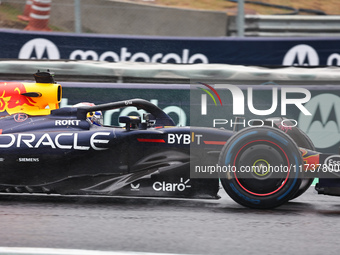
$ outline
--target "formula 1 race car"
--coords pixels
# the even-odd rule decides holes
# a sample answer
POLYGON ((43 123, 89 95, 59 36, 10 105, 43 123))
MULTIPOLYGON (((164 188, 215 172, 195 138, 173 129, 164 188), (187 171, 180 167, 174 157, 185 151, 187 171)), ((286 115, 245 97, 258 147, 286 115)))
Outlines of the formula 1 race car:
MULTIPOLYGON (((96 195, 148 197, 219 198, 218 194, 220 183, 231 198, 242 205, 254 208, 273 208, 299 196, 307 190, 317 175, 315 170, 332 157, 334 163, 340 156, 317 153, 311 141, 301 130, 296 127, 282 131, 278 120, 272 121, 275 127, 267 126, 246 128, 237 132, 213 128, 199 127, 176 127, 174 121, 161 109, 149 102, 141 99, 134 99, 98 105, 85 104, 72 107, 59 108, 62 92, 60 84, 55 83, 52 75, 48 72, 39 72, 34 75, 37 83, 4 82, 0 84, 0 193, 40 193, 70 195, 96 195), (142 118, 138 116, 121 116, 118 121, 126 127, 104 126, 101 119, 103 111, 132 106, 146 111, 142 118), (217 178, 192 178, 191 172, 198 168, 194 166, 215 166, 224 168, 231 167, 232 171, 221 172, 217 178), (238 171, 244 166, 250 166, 257 171, 238 171), (278 167, 286 171, 269 171, 268 167, 278 167)), ((340 195, 339 190, 336 186, 336 179, 327 178, 325 183, 320 181, 318 191, 325 194, 340 195), (326 186, 332 181, 332 186, 326 186)))

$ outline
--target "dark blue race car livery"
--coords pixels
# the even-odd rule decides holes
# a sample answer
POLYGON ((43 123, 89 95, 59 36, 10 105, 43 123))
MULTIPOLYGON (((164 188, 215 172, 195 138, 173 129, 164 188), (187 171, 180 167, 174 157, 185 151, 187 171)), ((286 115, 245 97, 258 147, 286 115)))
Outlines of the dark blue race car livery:
POLYGON ((280 130, 280 119, 270 120, 271 126, 254 127, 236 131, 202 127, 177 127, 172 119, 158 107, 143 99, 132 99, 104 104, 59 108, 58 104, 61 99, 61 86, 54 82, 53 76, 48 72, 35 73, 36 83, 0 83, 1 98, 0 123, 0 193, 40 193, 70 195, 97 195, 147 197, 169 197, 219 199, 218 193, 221 185, 231 198, 242 205, 254 208, 273 208, 299 196, 307 190, 316 176, 321 178, 317 189, 321 194, 340 195, 336 173, 328 171, 319 171, 326 164, 330 166, 340 160, 339 155, 326 155, 316 152, 312 142, 298 127, 280 130), (125 127, 107 126, 90 121, 94 113, 131 106, 145 111, 143 118, 134 116, 120 116, 119 122, 124 123, 125 127), (217 177, 212 178, 207 170, 212 168, 221 170, 217 177), (260 171, 241 171, 254 168, 260 171), (279 169, 279 171, 269 171, 268 169, 279 169))

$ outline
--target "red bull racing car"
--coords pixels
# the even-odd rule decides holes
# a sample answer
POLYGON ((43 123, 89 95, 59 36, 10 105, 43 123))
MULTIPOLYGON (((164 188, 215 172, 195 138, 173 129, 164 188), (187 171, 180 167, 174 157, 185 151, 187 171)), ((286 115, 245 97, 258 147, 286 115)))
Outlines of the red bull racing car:
POLYGON ((122 196, 201 198, 218 199, 220 183, 231 198, 242 205, 253 208, 273 208, 299 196, 308 189, 315 177, 321 177, 317 190, 321 194, 340 195, 340 182, 335 178, 337 173, 328 170, 340 161, 340 155, 327 155, 316 152, 312 142, 301 130, 296 127, 284 131, 280 130, 279 120, 271 121, 274 125, 250 128, 246 128, 237 132, 205 127, 176 127, 174 121, 161 109, 149 102, 141 99, 134 99, 98 105, 82 104, 71 107, 59 108, 62 92, 60 84, 55 83, 53 76, 48 72, 39 72, 35 75, 36 83, 4 82, 0 85, 0 193, 40 193, 70 195, 97 195, 122 196), (102 118, 103 111, 132 106, 145 111, 143 118, 134 116, 120 116, 119 122, 124 123, 125 127, 107 126, 103 125, 102 118), (213 167, 222 171, 212 178, 210 174, 194 175, 199 170, 213 167), (253 171, 243 171, 249 168, 253 171))

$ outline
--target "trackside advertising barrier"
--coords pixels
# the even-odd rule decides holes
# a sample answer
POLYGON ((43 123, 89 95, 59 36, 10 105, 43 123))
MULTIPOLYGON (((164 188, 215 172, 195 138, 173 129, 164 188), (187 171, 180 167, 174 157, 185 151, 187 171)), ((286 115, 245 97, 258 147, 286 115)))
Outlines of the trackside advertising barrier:
POLYGON ((160 83, 167 84, 189 84, 191 79, 222 79, 232 84, 247 85, 261 85, 266 84, 289 85, 316 85, 320 86, 329 84, 340 85, 340 67, 297 67, 293 66, 287 67, 273 68, 258 66, 247 66, 223 64, 184 64, 128 62, 110 62, 70 60, 60 60, 56 61, 50 60, 0 60, 0 79, 7 80, 32 80, 32 74, 39 70, 49 70, 55 73, 56 79, 59 81, 92 82, 144 83, 156 84, 160 83))
MULTIPOLYGON (((266 85, 258 86, 230 85, 226 88, 220 88, 213 82, 196 81, 189 85, 175 85, 171 86, 160 84, 147 85, 143 84, 68 83, 63 83, 63 96, 61 107, 70 106, 80 102, 90 102, 98 104, 137 98, 142 98, 150 101, 157 105, 172 117, 177 124, 182 126, 189 125, 222 128, 231 130, 244 128, 253 125, 258 120, 281 116, 286 118, 303 130, 310 138, 319 152, 337 153, 340 145, 340 91, 337 86, 304 86, 300 85, 292 86, 278 86, 266 85), (241 117, 235 122, 236 116, 241 117), (209 87, 202 84, 210 85, 209 87), (215 90, 217 94, 211 89, 215 90)), ((119 126, 118 116, 143 114, 134 108, 127 108, 104 112, 104 121, 106 125, 119 126)), ((289 129, 289 122, 282 122, 282 130, 289 129)))
POLYGON ((340 38, 229 38, 196 38, 174 37, 130 36, 88 34, 53 33, 0 29, 0 59, 44 59, 57 60, 61 59, 74 60, 88 60, 116 62, 122 62, 126 61, 137 62, 172 63, 184 64, 199 63, 222 63, 239 65, 308 66, 333 66, 340 65, 340 38))

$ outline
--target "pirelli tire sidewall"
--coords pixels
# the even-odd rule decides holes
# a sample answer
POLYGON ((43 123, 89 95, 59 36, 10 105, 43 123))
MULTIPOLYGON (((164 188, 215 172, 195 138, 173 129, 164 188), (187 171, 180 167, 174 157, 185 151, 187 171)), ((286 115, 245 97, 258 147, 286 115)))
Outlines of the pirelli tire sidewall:
POLYGON ((230 197, 238 203, 247 207, 264 209, 273 208, 281 205, 290 200, 299 189, 301 182, 299 167, 303 162, 301 154, 294 140, 280 130, 270 127, 253 127, 243 129, 230 138, 223 148, 220 154, 219 161, 219 166, 231 166, 240 167, 242 156, 247 163, 247 158, 255 157, 248 162, 256 162, 257 157, 265 162, 270 160, 272 162, 277 161, 283 162, 289 169, 285 175, 272 173, 272 175, 262 179, 241 178, 237 173, 230 172, 221 174, 220 179, 223 187, 230 197), (261 154, 260 156, 256 155, 252 156, 251 148, 257 154, 261 154), (290 168, 291 165, 295 165, 295 168, 290 168), (245 183, 241 183, 242 179, 245 183))

